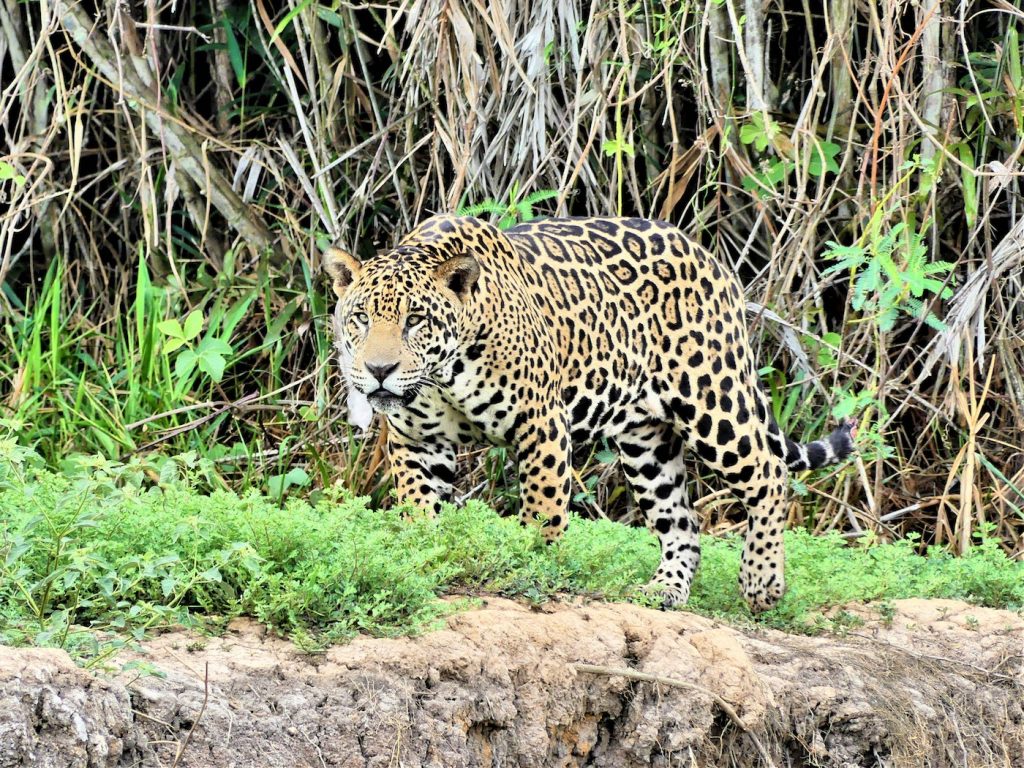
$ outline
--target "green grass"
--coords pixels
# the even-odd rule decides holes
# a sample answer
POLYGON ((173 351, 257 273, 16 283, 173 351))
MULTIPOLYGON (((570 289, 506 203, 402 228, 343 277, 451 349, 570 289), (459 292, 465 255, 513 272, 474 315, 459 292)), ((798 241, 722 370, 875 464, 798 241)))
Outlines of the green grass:
POLYGON ((294 455, 324 476, 328 467, 309 439, 328 397, 328 361, 332 348, 326 329, 327 305, 316 275, 307 264, 287 279, 262 270, 237 274, 234 253, 229 253, 222 268, 215 276, 204 271, 185 285, 167 277, 155 283, 141 250, 135 271, 124 270, 111 278, 110 297, 90 303, 78 295, 61 258, 52 259, 37 292, 31 292, 24 302, 16 296, 8 296, 16 312, 0 328, 0 427, 6 424, 33 444, 53 468, 70 452, 99 453, 111 457, 128 456, 157 443, 164 452, 219 450, 218 486, 230 480, 242 487, 264 480, 249 458, 269 442, 280 456, 276 470, 285 473, 294 455), (168 329, 189 319, 190 336, 179 341, 168 329), (307 324, 301 333, 287 332, 300 323, 307 324), (235 448, 234 454, 225 454, 227 444, 235 448))
MULTIPOLYGON (((205 463, 190 455, 155 464, 139 461, 123 464, 97 459, 71 461, 61 474, 47 469, 36 453, 0 439, 0 641, 67 647, 85 658, 102 658, 122 643, 155 627, 196 621, 217 622, 246 614, 308 645, 342 641, 360 632, 381 636, 415 634, 434 626, 461 603, 438 599, 444 594, 491 593, 542 601, 563 592, 617 600, 638 597, 637 588, 648 580, 658 562, 658 543, 648 532, 608 522, 574 519, 561 543, 545 547, 538 533, 475 502, 448 510, 437 520, 372 510, 342 489, 330 489, 280 503, 256 492, 196 492, 205 463)), ((850 548, 838 537, 815 537, 797 531, 787 536, 789 590, 780 607, 757 620, 792 632, 822 629, 821 611, 847 602, 916 596, 961 598, 986 605, 1017 608, 1024 604, 1024 564, 1008 561, 994 541, 984 541, 963 559, 936 552, 925 558, 914 553, 911 542, 850 548)), ((705 538, 703 561, 689 609, 734 620, 751 620, 737 590, 738 540, 705 538)))

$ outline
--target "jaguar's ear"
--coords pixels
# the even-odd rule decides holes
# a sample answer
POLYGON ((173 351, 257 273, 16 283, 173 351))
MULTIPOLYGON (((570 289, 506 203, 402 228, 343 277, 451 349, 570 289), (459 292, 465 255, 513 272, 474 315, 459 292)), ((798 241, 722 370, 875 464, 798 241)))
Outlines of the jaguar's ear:
POLYGON ((340 298, 362 268, 360 262, 349 253, 335 246, 331 246, 326 249, 322 257, 323 268, 331 278, 334 291, 340 298))
POLYGON ((474 257, 467 255, 458 255, 450 258, 437 267, 434 272, 435 277, 444 285, 455 293, 461 302, 465 302, 478 281, 480 274, 480 265, 474 257))

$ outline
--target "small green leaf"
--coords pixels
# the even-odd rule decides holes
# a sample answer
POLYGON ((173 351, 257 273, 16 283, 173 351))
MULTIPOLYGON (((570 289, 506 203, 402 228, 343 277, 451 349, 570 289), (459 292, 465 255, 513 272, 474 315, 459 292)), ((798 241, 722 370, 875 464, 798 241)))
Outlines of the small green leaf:
POLYGON ((833 368, 839 363, 831 347, 839 347, 842 340, 840 334, 833 332, 827 332, 822 337, 823 344, 817 349, 817 358, 819 366, 823 368, 833 368))
POLYGON ((178 338, 184 341, 184 332, 180 323, 177 319, 173 319, 164 320, 157 324, 157 329, 169 337, 178 338))
POLYGON ((189 341, 197 337, 202 330, 204 319, 201 310, 193 310, 186 318, 183 327, 183 335, 185 339, 189 341))
POLYGON ((233 349, 230 344, 222 339, 213 337, 207 337, 202 340, 196 350, 201 353, 207 352, 224 355, 229 355, 233 353, 233 349))
POLYGON ((179 354, 175 363, 175 373, 178 379, 185 379, 191 374, 195 367, 197 360, 197 354, 190 349, 184 349, 179 354))
POLYGON ((285 480, 288 485, 293 485, 297 487, 304 487, 309 484, 311 479, 308 473, 302 467, 295 467, 288 472, 285 476, 285 480))
POLYGON ((769 118, 760 112, 756 112, 750 117, 750 122, 741 127, 740 134, 740 141, 745 144, 752 144, 757 152, 765 152, 773 138, 777 135, 780 127, 769 118))
POLYGON ((932 312, 927 312, 924 317, 924 320, 927 325, 937 331, 942 332, 947 330, 948 326, 932 312))
POLYGON ((740 130, 740 139, 742 143, 748 145, 754 143, 763 133, 762 128, 751 123, 749 123, 742 126, 740 130))
POLYGON ((279 474, 268 477, 267 483, 269 494, 273 497, 279 497, 282 495, 284 488, 284 475, 279 474))
POLYGON ((975 165, 974 155, 970 147, 964 142, 957 143, 959 158, 963 164, 960 168, 966 221, 968 228, 972 228, 977 220, 978 212, 977 178, 973 169, 975 165))
POLYGON ((226 361, 224 357, 216 353, 207 352, 197 355, 197 363, 200 370, 208 374, 214 381, 219 383, 222 379, 224 371, 226 367, 226 361))
POLYGON ((884 310, 876 319, 880 330, 884 332, 888 332, 892 330, 898 317, 898 310, 894 307, 889 307, 884 310))
POLYGON ((615 156, 619 154, 625 154, 631 157, 636 153, 632 143, 617 138, 608 140, 602 143, 602 150, 605 156, 615 156))
POLYGON ((345 29, 345 22, 341 15, 334 11, 323 6, 317 6, 317 14, 322 21, 339 29, 345 29))
POLYGON ((12 180, 18 188, 22 186, 27 182, 25 176, 18 174, 15 167, 11 164, 4 161, 0 161, 0 181, 12 180))
POLYGON ((742 177, 741 183, 744 188, 753 192, 763 199, 771 194, 767 188, 776 188, 787 176, 795 168, 795 164, 776 159, 770 162, 762 172, 742 177))
POLYGON ((247 76, 243 54, 239 45, 232 26, 227 19, 222 19, 221 24, 225 31, 225 36, 227 44, 227 49, 230 62, 240 88, 244 89, 247 81, 247 76))
POLYGON ((174 578, 170 576, 166 576, 161 581, 161 589, 162 593, 165 598, 170 597, 173 593, 176 586, 176 582, 174 578))
POLYGON ((216 382, 221 381, 227 362, 225 358, 233 353, 232 347, 224 340, 213 337, 205 337, 196 348, 196 361, 200 369, 209 375, 216 382))
POLYGON ((856 398, 852 397, 847 397, 840 401, 832 410, 833 417, 839 420, 845 419, 853 414, 857 406, 858 402, 856 398))
POLYGON ((185 344, 185 339, 178 337, 169 337, 164 343, 163 348, 164 352, 168 354, 176 350, 180 347, 185 344))
POLYGON ((496 201, 488 199, 480 203, 470 206, 459 208, 456 213, 460 216, 465 216, 476 217, 482 214, 489 214, 494 215, 505 214, 507 208, 496 201))
POLYGON ((840 145, 827 141, 816 142, 810 152, 810 158, 808 164, 808 173, 813 176, 820 177, 826 172, 839 173, 839 166, 835 159, 840 151, 840 145))
POLYGON ((272 496, 279 497, 291 487, 305 487, 310 483, 311 479, 307 471, 300 467, 294 467, 287 474, 281 475, 275 475, 268 478, 268 488, 272 496))
POLYGON ((559 190, 551 189, 547 189, 545 190, 537 190, 530 194, 523 200, 523 204, 526 204, 532 207, 538 203, 551 199, 557 198, 560 194, 559 190))

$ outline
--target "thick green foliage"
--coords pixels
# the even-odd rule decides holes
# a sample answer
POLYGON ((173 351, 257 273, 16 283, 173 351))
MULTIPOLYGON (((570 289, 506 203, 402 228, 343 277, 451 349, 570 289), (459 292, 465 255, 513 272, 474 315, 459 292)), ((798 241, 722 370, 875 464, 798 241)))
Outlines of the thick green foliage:
POLYGON ((417 515, 403 521, 399 511, 374 511, 342 490, 325 491, 316 504, 292 498, 282 506, 253 491, 240 496, 227 490, 204 495, 193 490, 189 462, 180 463, 184 477, 164 473, 159 485, 150 485, 133 465, 109 465, 73 476, 32 469, 21 454, 19 472, 10 459, 0 480, 0 638, 65 645, 71 624, 118 629, 140 629, 188 618, 189 612, 226 616, 249 614, 285 632, 316 632, 333 641, 363 631, 383 636, 417 632, 453 608, 436 597, 443 592, 476 590, 541 599, 562 591, 620 598, 646 580, 658 562, 657 545, 649 535, 613 523, 576 521, 560 546, 546 548, 537 533, 474 502, 432 521, 417 515))
MULTIPOLYGON (((609 522, 574 519, 562 542, 545 547, 538 533, 475 502, 448 510, 437 520, 427 519, 414 510, 375 511, 340 488, 321 492, 314 504, 294 497, 283 504, 255 492, 199 494, 194 487, 202 467, 190 457, 176 459, 155 475, 144 463, 115 464, 98 459, 72 464, 67 473, 53 473, 30 451, 0 440, 0 640, 79 648, 86 655, 101 653, 94 630, 110 630, 122 637, 157 626, 209 617, 252 616, 282 632, 313 642, 340 641, 360 631, 385 636, 422 632, 460 604, 437 599, 444 594, 489 593, 543 600, 564 592, 618 600, 635 596, 658 564, 658 543, 648 532, 609 522)), ((769 625, 805 632, 820 627, 821 610, 853 601, 919 596, 959 597, 988 605, 1018 607, 1024 604, 1024 564, 1007 561, 995 541, 986 541, 962 559, 936 552, 925 558, 916 554, 912 542, 849 548, 840 537, 814 537, 800 531, 787 536, 789 590, 780 607, 764 617, 769 625)), ((748 616, 736 587, 739 541, 705 537, 703 562, 691 602, 691 609, 732 618, 748 616)))

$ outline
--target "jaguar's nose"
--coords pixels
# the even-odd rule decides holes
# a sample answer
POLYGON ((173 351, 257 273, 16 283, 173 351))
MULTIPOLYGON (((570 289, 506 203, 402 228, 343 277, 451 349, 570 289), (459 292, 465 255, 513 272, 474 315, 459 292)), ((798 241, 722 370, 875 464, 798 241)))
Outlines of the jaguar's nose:
POLYGON ((367 370, 382 386, 389 375, 395 371, 399 367, 399 363, 393 363, 376 364, 366 363, 365 366, 367 370))

